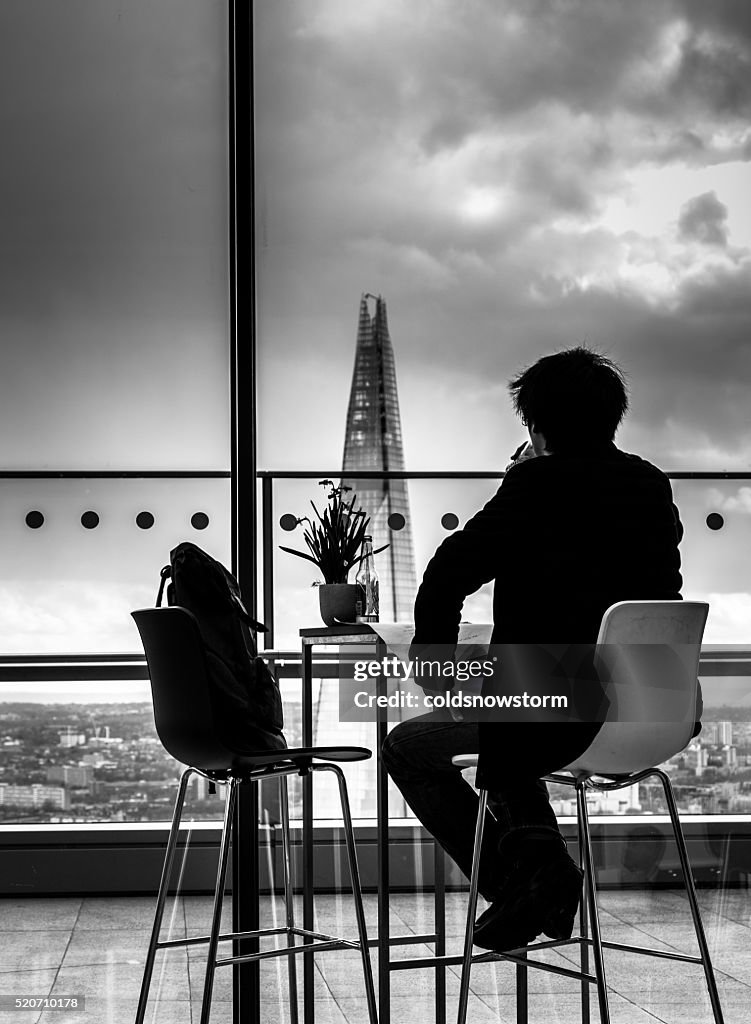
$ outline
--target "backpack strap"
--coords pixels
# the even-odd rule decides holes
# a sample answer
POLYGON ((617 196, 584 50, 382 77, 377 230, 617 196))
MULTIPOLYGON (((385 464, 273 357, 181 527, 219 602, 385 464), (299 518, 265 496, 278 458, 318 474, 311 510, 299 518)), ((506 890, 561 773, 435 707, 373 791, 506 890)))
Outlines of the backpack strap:
POLYGON ((243 622, 256 632, 268 632, 268 627, 264 624, 252 618, 245 607, 244 603, 239 595, 231 590, 230 595, 231 599, 237 610, 239 616, 243 622))
MULTIPOLYGON (((236 609, 241 620, 255 632, 268 632, 268 627, 250 616, 239 593, 239 588, 235 579, 221 566, 229 585, 228 590, 230 598, 236 609)), ((166 582, 172 578, 172 564, 166 564, 160 572, 160 582, 156 602, 156 607, 162 607, 166 582)), ((170 592, 168 590, 168 599, 170 592)))
POLYGON ((167 580, 171 578, 172 574, 172 569, 170 564, 164 566, 160 572, 160 581, 156 603, 156 607, 162 607, 164 591, 167 580))

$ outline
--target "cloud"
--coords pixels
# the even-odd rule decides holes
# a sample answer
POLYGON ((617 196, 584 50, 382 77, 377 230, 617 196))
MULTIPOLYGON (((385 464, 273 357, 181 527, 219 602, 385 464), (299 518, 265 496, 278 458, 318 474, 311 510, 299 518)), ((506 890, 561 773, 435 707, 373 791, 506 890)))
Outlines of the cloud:
POLYGON ((683 240, 695 240, 707 245, 726 246, 728 239, 727 225, 728 209, 724 203, 720 202, 714 192, 707 192, 691 200, 682 207, 678 223, 679 235, 683 240))
POLYGON ((669 85, 669 96, 683 105, 697 105, 704 111, 734 117, 747 117, 751 109, 751 63, 748 44, 705 29, 701 31, 691 30, 681 49, 680 61, 669 85))
POLYGON ((751 594, 742 592, 726 593, 713 592, 701 599, 709 601, 710 611, 704 636, 704 643, 747 645, 748 633, 748 623, 751 617, 751 594))
POLYGON ((130 615, 132 608, 148 606, 154 600, 149 588, 136 584, 127 585, 95 581, 88 582, 71 580, 45 581, 44 586, 17 578, 0 587, 0 616, 4 624, 0 644, 0 650, 7 653, 26 652, 30 653, 105 652, 141 651, 137 633, 130 615))
POLYGON ((708 492, 707 499, 707 504, 711 506, 713 510, 718 510, 726 512, 739 512, 746 515, 751 515, 751 487, 744 486, 739 488, 735 495, 723 495, 718 489, 712 489, 708 492))

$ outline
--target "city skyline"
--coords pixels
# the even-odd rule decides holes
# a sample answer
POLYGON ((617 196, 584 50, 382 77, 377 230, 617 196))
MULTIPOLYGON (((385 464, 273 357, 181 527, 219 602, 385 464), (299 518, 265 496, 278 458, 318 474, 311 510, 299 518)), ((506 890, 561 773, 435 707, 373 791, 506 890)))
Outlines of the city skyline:
MULTIPOLYGON (((95 706, 68 701, 61 705, 41 706, 23 702, 0 702, 0 818, 4 823, 38 821, 63 823, 105 821, 158 821, 169 817, 175 783, 182 769, 164 750, 154 732, 150 700, 119 705, 100 701, 95 706)), ((706 718, 703 732, 667 762, 682 813, 717 814, 748 813, 751 809, 751 724, 731 709, 720 709, 706 718)), ((645 781, 620 794, 589 794, 590 813, 628 815, 648 820, 650 815, 666 813, 659 785, 645 781)), ((355 769, 359 781, 352 787, 353 817, 372 819, 375 811, 372 779, 366 762, 355 769)), ((215 819, 220 813, 220 802, 211 800, 205 786, 191 785, 191 813, 195 819, 215 819)), ((316 817, 329 819, 336 800, 336 786, 320 786, 316 799, 316 817)), ((575 813, 569 790, 555 786, 550 791, 558 814, 575 813)), ((326 743, 339 726, 329 714, 324 722, 316 721, 314 742, 326 743)), ((301 724, 301 705, 288 704, 291 743, 298 741, 301 724)), ((391 806, 392 817, 413 817, 403 801, 394 799, 391 806)), ((292 817, 300 817, 300 788, 292 785, 292 817)))

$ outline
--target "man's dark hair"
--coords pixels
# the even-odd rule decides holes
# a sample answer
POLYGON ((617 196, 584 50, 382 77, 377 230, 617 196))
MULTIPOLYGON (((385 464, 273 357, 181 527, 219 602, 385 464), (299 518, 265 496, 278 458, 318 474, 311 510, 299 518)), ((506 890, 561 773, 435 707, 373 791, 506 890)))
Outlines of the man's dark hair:
POLYGON ((543 357, 512 380, 509 385, 515 409, 525 423, 544 436, 549 451, 569 450, 586 444, 611 442, 628 406, 626 383, 623 373, 610 359, 586 347, 577 347, 543 357))

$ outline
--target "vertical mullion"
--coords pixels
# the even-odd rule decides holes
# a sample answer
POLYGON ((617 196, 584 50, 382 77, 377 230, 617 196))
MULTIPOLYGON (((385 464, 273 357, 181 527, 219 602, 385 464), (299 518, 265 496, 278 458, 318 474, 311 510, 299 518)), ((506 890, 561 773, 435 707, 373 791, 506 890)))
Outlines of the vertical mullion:
MULTIPOLYGON (((255 295, 254 283, 252 5, 248 0, 229 0, 229 208, 231 472, 231 541, 233 570, 244 589, 244 596, 252 616, 256 618, 256 478, 255 295)), ((256 786, 239 787, 232 854, 233 931, 240 932, 259 928, 258 804, 256 786)), ((260 968, 258 962, 233 966, 233 1024, 257 1024, 260 1018, 260 968)), ((251 940, 245 949, 257 948, 257 940, 251 940)))

